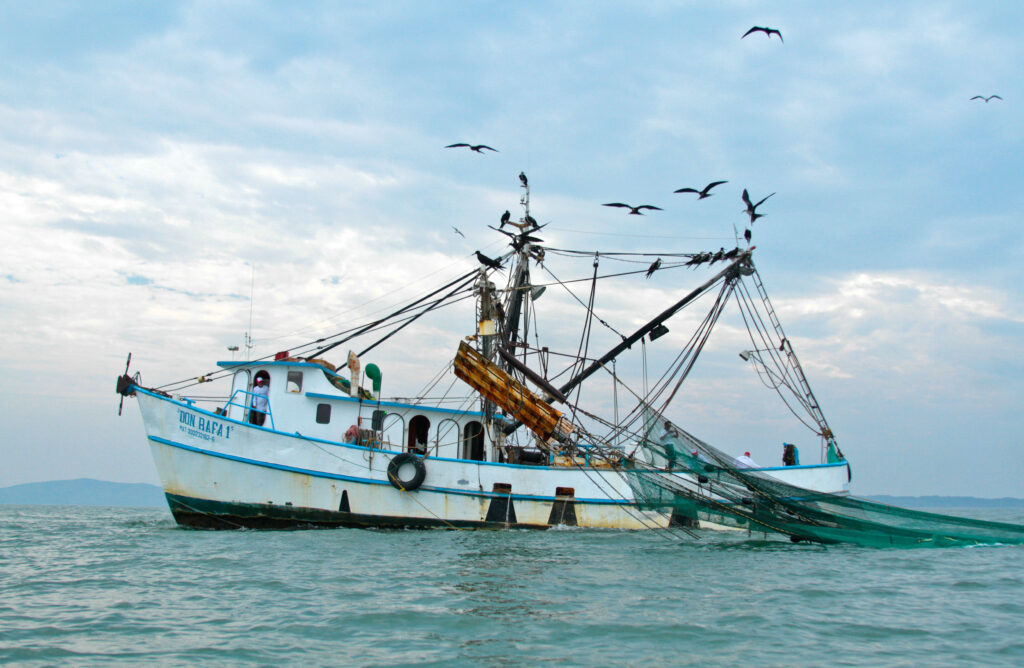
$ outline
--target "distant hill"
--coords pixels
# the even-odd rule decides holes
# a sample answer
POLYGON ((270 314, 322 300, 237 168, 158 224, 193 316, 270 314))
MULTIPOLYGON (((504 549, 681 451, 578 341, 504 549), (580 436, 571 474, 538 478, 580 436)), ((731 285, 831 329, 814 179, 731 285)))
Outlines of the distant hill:
POLYGON ((969 507, 1014 508, 1024 507, 1024 499, 1008 497, 998 498, 985 498, 961 496, 904 496, 873 495, 863 497, 880 503, 902 507, 919 508, 965 508, 969 507))
POLYGON ((140 483, 118 483, 85 478, 77 479, 23 484, 0 488, 0 504, 37 505, 109 506, 122 507, 143 507, 166 506, 167 503, 162 489, 155 485, 140 483))

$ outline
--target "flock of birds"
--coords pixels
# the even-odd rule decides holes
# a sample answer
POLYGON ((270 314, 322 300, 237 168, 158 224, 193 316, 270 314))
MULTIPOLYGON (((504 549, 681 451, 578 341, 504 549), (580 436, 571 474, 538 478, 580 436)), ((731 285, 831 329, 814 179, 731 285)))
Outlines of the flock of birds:
MULTIPOLYGON (((502 229, 508 224, 520 225, 511 223, 511 214, 507 209, 501 217, 499 227, 495 229, 512 238, 512 246, 518 250, 528 241, 541 241, 535 237, 529 236, 529 232, 537 231, 541 226, 527 213, 519 235, 512 234, 502 229)), ((758 207, 775 194, 775 191, 754 203, 750 197, 748 190, 744 187, 741 198, 745 206, 744 212, 748 215, 750 226, 745 228, 743 236, 749 247, 752 237, 752 227, 755 221, 766 214, 758 213, 758 207)), ((691 266, 731 259, 741 253, 738 247, 726 252, 723 247, 718 252, 696 253, 684 266, 691 266)), ((642 211, 662 211, 662 208, 651 204, 632 205, 624 202, 611 202, 601 205, 614 208, 628 209, 628 215, 644 215, 642 211)), ((696 194, 699 201, 712 196, 711 189, 729 182, 725 180, 711 181, 701 189, 686 187, 675 190, 675 194, 690 193, 696 194)), ((758 32, 763 33, 770 40, 772 35, 777 35, 781 44, 784 42, 781 32, 775 28, 760 26, 753 26, 742 35, 741 39, 758 32)), ((483 156, 484 151, 498 152, 498 150, 485 144, 473 144, 461 142, 448 145, 444 148, 466 148, 483 156)), ((488 257, 477 251, 477 259, 485 266, 498 269, 502 266, 500 262, 488 257)), ((987 104, 992 100, 1004 100, 998 93, 986 96, 976 95, 969 100, 981 100, 987 104)), ((646 277, 650 278, 661 266, 662 262, 660 257, 651 264, 646 273, 646 277)), ((521 172, 519 176, 523 188, 529 184, 525 173, 521 172)), ((453 226, 453 230, 461 236, 466 237, 459 229, 453 226)))
MULTIPOLYGON (((756 210, 767 200, 777 193, 774 192, 762 198, 755 203, 751 200, 748 190, 744 188, 741 198, 745 205, 744 212, 748 215, 750 224, 744 231, 744 238, 749 246, 752 238, 751 228, 756 220, 766 215, 756 210)), ((677 189, 673 193, 693 193, 698 195, 698 201, 712 196, 711 189, 729 182, 725 180, 711 182, 701 189, 689 187, 677 189)), ((629 215, 643 215, 642 210, 664 210, 659 207, 647 204, 635 206, 620 202, 604 203, 603 206, 629 209, 629 215)))

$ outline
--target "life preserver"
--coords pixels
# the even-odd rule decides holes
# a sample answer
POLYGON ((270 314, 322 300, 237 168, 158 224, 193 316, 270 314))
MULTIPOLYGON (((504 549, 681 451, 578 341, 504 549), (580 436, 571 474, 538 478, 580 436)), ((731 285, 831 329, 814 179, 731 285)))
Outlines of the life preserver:
POLYGON ((345 433, 344 436, 344 442, 349 443, 357 443, 358 439, 359 431, 357 425, 351 425, 345 433))
POLYGON ((418 489, 423 482, 426 476, 426 468, 423 459, 411 453, 406 452, 399 454, 393 458, 389 464, 387 471, 387 476, 390 483, 397 489, 401 491, 412 491, 418 489), (416 472, 408 479, 402 479, 398 474, 405 464, 412 464, 416 472))

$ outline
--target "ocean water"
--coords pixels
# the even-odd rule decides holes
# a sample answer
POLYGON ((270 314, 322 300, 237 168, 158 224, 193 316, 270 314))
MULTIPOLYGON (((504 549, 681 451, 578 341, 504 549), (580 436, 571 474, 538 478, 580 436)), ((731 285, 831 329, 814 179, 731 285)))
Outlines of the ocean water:
MULTIPOLYGON (((186 665, 243 666, 284 665, 649 666, 653 665, 1024 666, 1024 546, 899 550, 807 545, 742 533, 704 534, 701 540, 666 534, 560 529, 545 531, 400 531, 334 530, 214 532, 177 528, 166 509, 0 506, 0 664, 32 666, 186 665)), ((987 509, 964 512, 989 519, 1024 523, 1024 511, 987 509)))

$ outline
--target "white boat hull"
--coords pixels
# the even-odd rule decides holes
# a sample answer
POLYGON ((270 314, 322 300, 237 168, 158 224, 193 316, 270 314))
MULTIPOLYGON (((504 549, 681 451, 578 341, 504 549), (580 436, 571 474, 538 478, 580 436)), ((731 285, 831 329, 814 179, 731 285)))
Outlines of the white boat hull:
MULTIPOLYGON (((417 490, 400 490, 388 480, 388 466, 401 452, 369 448, 258 427, 141 389, 137 394, 153 457, 172 513, 181 525, 209 528, 285 528, 294 526, 544 528, 559 524, 593 528, 632 529, 666 528, 673 520, 669 513, 639 508, 625 474, 615 469, 518 465, 434 457, 425 457, 426 477, 417 490)), ((833 467, 798 467, 790 473, 815 483, 821 492, 845 489, 846 469, 833 467)))

